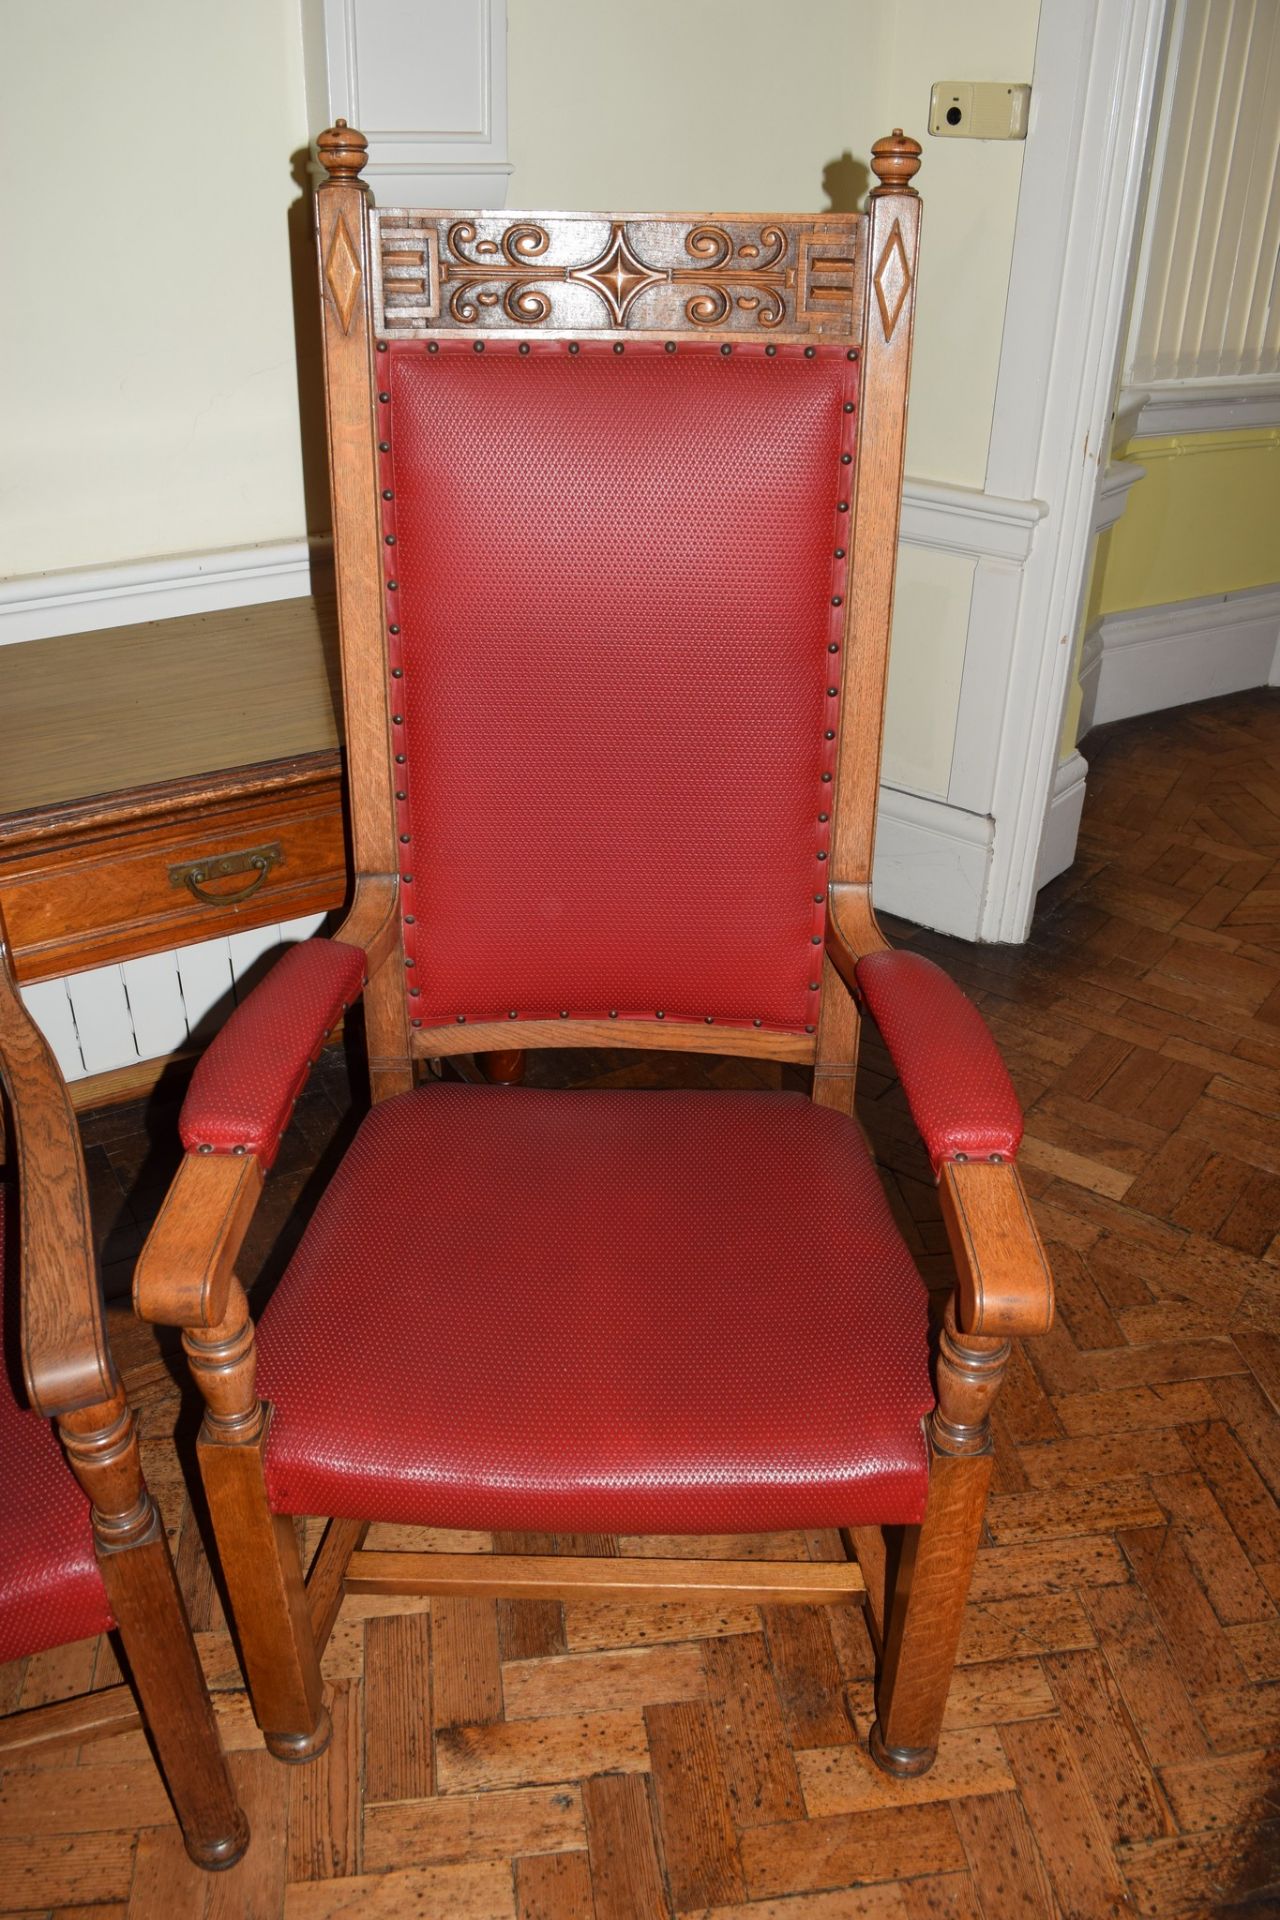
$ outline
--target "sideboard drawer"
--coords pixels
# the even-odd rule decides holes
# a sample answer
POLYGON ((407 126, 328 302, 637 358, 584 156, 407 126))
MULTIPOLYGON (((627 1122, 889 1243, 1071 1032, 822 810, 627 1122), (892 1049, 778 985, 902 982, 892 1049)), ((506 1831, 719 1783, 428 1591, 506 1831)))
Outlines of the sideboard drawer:
POLYGON ((0 822, 0 896, 20 981, 47 978, 342 906, 347 890, 340 767, 335 752, 179 781, 0 822))

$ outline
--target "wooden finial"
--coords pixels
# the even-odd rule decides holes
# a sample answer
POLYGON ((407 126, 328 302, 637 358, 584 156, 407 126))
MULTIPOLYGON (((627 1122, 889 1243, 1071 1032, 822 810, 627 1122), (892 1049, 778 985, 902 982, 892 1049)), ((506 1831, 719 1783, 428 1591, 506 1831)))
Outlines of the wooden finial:
POLYGON ((920 166, 921 145, 896 127, 891 135, 877 140, 872 147, 872 168, 880 183, 871 193, 872 198, 888 193, 904 192, 914 194, 916 190, 910 183, 920 166))
POLYGON ((316 142, 318 157, 331 179, 336 182, 349 182, 357 179, 367 160, 368 143, 361 131, 349 127, 345 119, 338 118, 333 128, 320 133, 316 142))

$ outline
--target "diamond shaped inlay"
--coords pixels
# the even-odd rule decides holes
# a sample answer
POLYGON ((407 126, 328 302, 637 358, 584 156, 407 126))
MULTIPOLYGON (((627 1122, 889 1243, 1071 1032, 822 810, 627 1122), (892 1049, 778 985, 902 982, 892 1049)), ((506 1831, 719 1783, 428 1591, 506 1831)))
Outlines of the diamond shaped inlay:
POLYGON ((910 285, 910 274, 899 222, 895 221, 894 226, 877 265, 873 280, 886 342, 891 337, 905 301, 910 285))
POLYGON ((325 277, 345 333, 349 330, 362 279, 358 254, 344 219, 339 216, 325 261, 325 277))
POLYGON ((610 239, 604 253, 595 261, 585 266, 572 268, 566 274, 567 279, 588 285, 605 301, 615 325, 620 325, 633 301, 648 286, 666 282, 668 275, 649 267, 635 255, 628 244, 622 224, 615 222, 611 228, 610 239))

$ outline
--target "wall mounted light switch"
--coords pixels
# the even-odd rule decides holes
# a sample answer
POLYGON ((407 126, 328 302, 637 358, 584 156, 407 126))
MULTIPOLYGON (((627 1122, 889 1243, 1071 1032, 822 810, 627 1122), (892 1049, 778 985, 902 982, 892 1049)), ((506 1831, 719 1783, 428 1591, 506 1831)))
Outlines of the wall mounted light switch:
POLYGON ((991 140, 1019 140, 1026 138, 1031 94, 1030 85, 989 81, 977 82, 943 81, 934 84, 930 98, 929 133, 936 136, 991 140))

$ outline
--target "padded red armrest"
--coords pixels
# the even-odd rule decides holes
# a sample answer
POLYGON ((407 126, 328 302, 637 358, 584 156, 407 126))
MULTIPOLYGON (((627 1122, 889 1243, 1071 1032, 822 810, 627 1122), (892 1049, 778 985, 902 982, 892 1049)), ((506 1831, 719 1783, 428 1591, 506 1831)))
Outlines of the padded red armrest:
POLYGON ((855 977, 900 1077, 913 1117, 935 1168, 944 1160, 1014 1158, 1023 1137, 1023 1116, 1016 1092, 980 1012, 941 969, 922 956, 906 952, 879 951, 858 960, 855 977))
POLYGON ((302 942, 288 949, 227 1021, 198 1063, 179 1117, 180 1135, 187 1151, 255 1154, 268 1168, 274 1159, 293 1104, 326 1038, 344 1010, 358 997, 364 981, 366 956, 362 948, 339 941, 319 939, 302 942))

